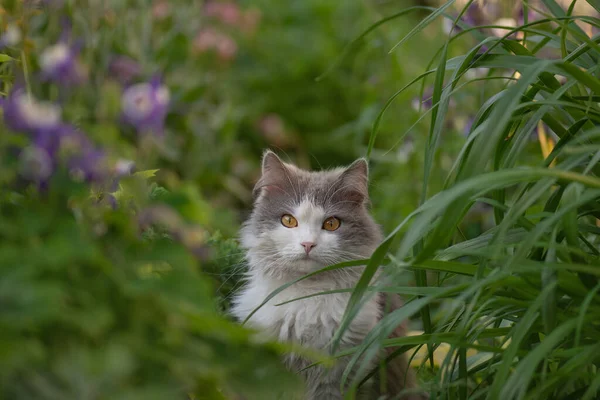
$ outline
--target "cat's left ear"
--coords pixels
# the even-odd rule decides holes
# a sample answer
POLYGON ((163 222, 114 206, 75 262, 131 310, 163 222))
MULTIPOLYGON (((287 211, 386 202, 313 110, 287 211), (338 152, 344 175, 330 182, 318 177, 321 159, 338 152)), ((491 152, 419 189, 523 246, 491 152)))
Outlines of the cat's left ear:
POLYGON ((345 195, 345 199, 358 203, 364 203, 368 201, 368 175, 369 169, 367 160, 364 158, 359 158, 343 171, 340 177, 341 182, 343 186, 345 195))

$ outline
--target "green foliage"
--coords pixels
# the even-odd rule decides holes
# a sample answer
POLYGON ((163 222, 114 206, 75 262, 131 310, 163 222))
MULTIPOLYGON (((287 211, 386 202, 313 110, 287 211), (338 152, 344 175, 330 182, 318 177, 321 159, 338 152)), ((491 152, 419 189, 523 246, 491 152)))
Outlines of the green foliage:
POLYGON ((89 396, 104 399, 122 399, 184 397, 186 392, 238 391, 256 398, 265 398, 264 386, 255 382, 276 376, 283 383, 291 381, 279 369, 277 346, 256 344, 248 331, 228 322, 215 312, 211 286, 198 270, 194 260, 183 246, 157 235, 150 240, 138 240, 128 212, 103 209, 83 203, 79 211, 86 221, 79 223, 71 217, 73 212, 62 192, 50 192, 46 198, 32 197, 1 204, 1 256, 0 254, 2 312, 0 320, 0 341, 2 348, 0 380, 3 398, 80 399, 89 396), (260 370, 253 364, 256 358, 264 360, 260 370))
MULTIPOLYGON (((0 8, 0 89, 3 110, 0 142, 0 398, 80 399, 85 398, 230 398, 242 393, 247 398, 268 399, 284 388, 294 390, 298 381, 280 366, 280 356, 288 347, 260 341, 225 315, 234 292, 241 286, 244 269, 243 254, 234 237, 248 207, 262 149, 271 146, 287 151, 304 167, 321 162, 326 167, 348 162, 362 152, 371 117, 396 77, 384 74, 389 69, 400 75, 414 66, 403 66, 401 59, 373 63, 374 56, 384 56, 381 34, 375 43, 363 43, 361 53, 340 63, 336 72, 320 83, 314 82, 351 38, 375 19, 380 10, 360 3, 311 0, 293 6, 270 0, 234 5, 229 19, 210 13, 208 5, 181 1, 52 1, 5 1, 0 8), (150 81, 157 73, 170 94, 163 135, 147 133, 144 127, 124 121, 127 88, 150 81), (17 88, 30 98, 60 106, 60 122, 81 134, 70 139, 89 140, 91 148, 76 141, 55 154, 48 140, 68 135, 64 125, 40 133, 14 126, 15 113, 7 111, 17 88), (62 52, 47 53, 64 39, 81 47, 70 63, 78 66, 50 81, 43 74, 62 52), (73 167, 69 151, 85 152, 80 169, 73 167), (102 171, 102 179, 86 177, 81 168, 102 171), (129 161, 141 172, 119 171, 129 161), (100 166, 91 162, 100 151, 105 155, 100 166), (32 147, 46 151, 51 163, 41 152, 27 153, 32 147)), ((393 141, 394 123, 418 115, 409 109, 384 122, 381 138, 393 141)))
MULTIPOLYGON (((249 399, 274 398, 280 390, 298 390, 298 379, 281 367, 281 356, 289 347, 257 339, 254 333, 223 315, 231 291, 239 285, 241 254, 234 242, 218 232, 221 227, 230 235, 237 228, 230 211, 216 210, 200 190, 210 193, 212 181, 200 186, 203 174, 189 166, 183 153, 196 133, 189 127, 201 116, 193 106, 211 115, 224 100, 195 102, 189 90, 202 91, 208 84, 177 81, 195 75, 203 80, 206 74, 193 74, 210 56, 190 52, 194 14, 179 13, 191 5, 169 2, 170 16, 161 20, 152 17, 152 3, 145 4, 142 13, 128 1, 112 1, 102 5, 96 2, 69 1, 35 5, 28 2, 14 2, 0 7, 0 40, 6 40, 5 33, 16 27, 22 36, 3 45, 0 69, 2 80, 3 120, 0 137, 0 399, 163 399, 167 398, 224 399, 242 395, 249 399), (129 84, 146 82, 158 71, 171 90, 171 108, 163 138, 123 121, 125 94, 129 84), (83 70, 83 83, 43 79, 45 52, 65 35, 82 40, 82 49, 76 60, 83 70), (11 95, 21 86, 26 97, 61 105, 60 125, 36 129, 15 123, 32 121, 10 109, 20 105, 11 95), (131 55, 140 70, 127 84, 120 83, 124 73, 111 69, 114 56, 131 55), (72 32, 64 24, 64 17, 71 21, 72 32), (177 112, 185 112, 186 118, 175 118, 177 112), (181 27, 185 34, 177 33, 175 27, 181 27)), ((42 120, 47 115, 34 107, 31 113, 42 120)))
MULTIPOLYGON (((430 127, 427 145, 424 149, 425 162, 421 205, 396 226, 370 261, 346 311, 346 321, 350 320, 368 293, 367 285, 378 266, 384 262, 391 278, 370 290, 399 287, 407 271, 413 271, 418 286, 424 289, 439 287, 440 291, 415 295, 402 310, 383 319, 360 347, 348 352, 354 354, 353 363, 372 359, 383 346, 401 346, 410 353, 424 345, 430 353, 420 366, 433 372, 428 384, 432 398, 449 399, 484 398, 488 399, 597 398, 600 330, 599 273, 600 258, 599 217, 600 200, 598 106, 598 62, 600 54, 595 35, 592 40, 576 21, 599 28, 600 18, 575 15, 551 0, 543 0, 545 14, 516 28, 506 28, 504 36, 495 37, 486 31, 470 28, 448 37, 429 73, 435 77, 430 127), (428 177, 433 170, 448 113, 448 102, 459 93, 469 70, 487 69, 483 82, 498 90, 487 90, 468 137, 445 179, 444 191, 432 192, 428 177), (466 238, 460 230, 468 219, 468 212, 479 203, 493 208, 494 220, 489 229, 466 238), (425 333, 415 337, 383 340, 399 322, 420 312, 425 333), (450 58, 448 53, 459 37, 470 34, 488 46, 483 50, 480 43, 467 53, 450 58), (527 147, 536 126, 540 138, 557 142, 544 156, 533 156, 527 147), (433 351, 443 344, 450 346, 434 368, 433 351), (500 75, 507 81, 501 88, 493 83, 500 75), (520 31, 526 38, 513 36, 520 31)), ((435 19, 425 19, 414 32, 399 41, 399 46, 417 32, 435 19)), ((357 385, 368 371, 364 369, 353 381, 357 385)), ((348 324, 343 323, 335 338, 339 340, 348 324)), ((450 2, 430 15, 440 16, 450 2)), ((377 122, 371 136, 377 134, 377 122)))
MULTIPOLYGON (((297 380, 281 368, 280 357, 289 347, 261 340, 226 316, 232 295, 243 283, 244 259, 234 236, 251 202, 251 188, 257 176, 260 152, 267 146, 279 149, 302 167, 331 167, 364 155, 370 156, 373 211, 389 235, 369 262, 334 340, 339 341, 361 302, 375 290, 403 294, 407 306, 383 319, 360 346, 335 356, 349 355, 360 372, 351 382, 353 390, 370 372, 364 363, 385 346, 398 346, 416 359, 420 380, 434 399, 596 398, 600 387, 599 219, 600 215, 599 143, 600 47, 588 28, 600 28, 600 20, 550 0, 524 2, 526 20, 495 33, 498 23, 473 14, 473 1, 460 8, 451 0, 437 8, 412 4, 323 1, 282 2, 271 0, 230 3, 226 18, 202 3, 179 1, 6 1, 0 9, 0 91, 4 110, 0 136, 0 398, 73 399, 272 398, 281 390, 297 388, 297 380), (51 179, 40 179, 46 159, 25 152, 41 138, 10 125, 9 96, 19 84, 29 97, 61 105, 61 121, 75 128, 106 155, 103 179, 92 179, 73 166, 68 154, 51 154, 51 179), (128 85, 149 82, 157 73, 170 93, 163 134, 123 119, 128 85), (83 82, 73 85, 43 80, 43 52, 58 42, 65 30, 63 16, 72 22, 71 38, 80 39, 83 82), (423 334, 395 339, 384 339, 398 323, 410 318, 423 334), (378 269, 384 269, 389 279, 374 288, 367 284, 378 269), (17 27, 23 37, 15 43, 3 42, 10 27, 17 27), (128 56, 134 65, 115 70, 114 58, 128 56), (461 29, 445 35, 441 20, 455 21, 461 29), (137 172, 117 172, 125 159, 134 162, 137 172), (488 27, 471 27, 473 21, 488 27)), ((507 14, 522 2, 500 2, 507 14)))

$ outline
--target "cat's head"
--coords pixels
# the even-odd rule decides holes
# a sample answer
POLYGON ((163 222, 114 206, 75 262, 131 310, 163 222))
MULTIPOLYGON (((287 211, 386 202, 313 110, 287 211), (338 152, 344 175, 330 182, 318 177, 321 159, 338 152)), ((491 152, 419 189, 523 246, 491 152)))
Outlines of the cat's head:
POLYGON ((359 159, 347 167, 326 171, 307 171, 282 161, 275 153, 268 151, 263 156, 261 177, 254 188, 254 210, 242 230, 242 244, 248 251, 248 258, 251 269, 279 278, 289 278, 302 275, 338 262, 368 258, 381 240, 381 231, 368 212, 368 165, 365 159, 359 159))

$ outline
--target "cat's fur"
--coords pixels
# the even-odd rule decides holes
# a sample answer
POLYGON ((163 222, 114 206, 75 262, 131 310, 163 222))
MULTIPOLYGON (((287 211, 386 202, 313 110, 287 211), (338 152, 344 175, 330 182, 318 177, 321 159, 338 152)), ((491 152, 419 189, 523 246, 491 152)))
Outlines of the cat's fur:
MULTIPOLYGON (((249 268, 247 285, 235 299, 232 313, 242 321, 273 291, 288 282, 329 265, 344 261, 369 258, 382 239, 381 231, 368 212, 368 168, 365 159, 359 159, 347 168, 340 168, 328 171, 309 172, 283 162, 272 152, 268 151, 263 157, 262 176, 254 188, 255 202, 253 212, 241 231, 242 246, 246 249, 249 268), (322 229, 324 219, 333 216, 341 220, 341 226, 333 232, 322 229), (281 223, 283 214, 290 214, 298 220, 298 227, 288 228, 281 223), (301 242, 312 242, 316 245, 307 256, 301 242)), ((294 284, 273 298, 249 319, 248 324, 281 341, 292 341, 316 349, 326 349, 343 316, 351 293, 340 293, 317 296, 276 306, 279 303, 328 290, 351 288, 357 283, 363 268, 355 267, 326 272, 294 284)), ((302 372, 306 385, 306 399, 341 399, 340 382, 347 360, 342 359, 332 368, 313 367, 302 372)), ((346 331, 341 341, 341 349, 359 345, 381 317, 383 309, 383 295, 375 295, 363 306, 346 331)), ((387 377, 389 394, 395 394, 405 386, 414 386, 404 358, 398 357, 399 367, 388 369, 400 376, 387 377)), ((309 361, 289 354, 284 361, 291 370, 298 371, 307 366, 309 361)), ((403 326, 395 334, 403 335, 403 326)))

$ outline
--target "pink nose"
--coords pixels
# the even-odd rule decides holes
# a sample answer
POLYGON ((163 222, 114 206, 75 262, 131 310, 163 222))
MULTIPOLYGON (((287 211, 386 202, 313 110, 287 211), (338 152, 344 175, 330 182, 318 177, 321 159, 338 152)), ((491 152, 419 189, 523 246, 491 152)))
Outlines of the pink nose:
POLYGON ((316 244, 312 242, 302 242, 301 244, 304 248, 307 255, 309 254, 312 249, 313 248, 317 245, 316 244))

